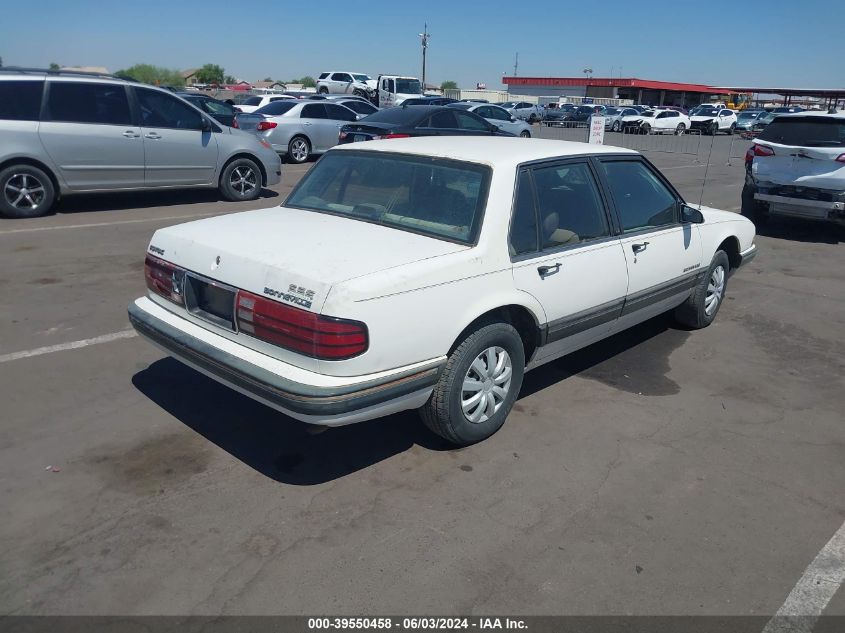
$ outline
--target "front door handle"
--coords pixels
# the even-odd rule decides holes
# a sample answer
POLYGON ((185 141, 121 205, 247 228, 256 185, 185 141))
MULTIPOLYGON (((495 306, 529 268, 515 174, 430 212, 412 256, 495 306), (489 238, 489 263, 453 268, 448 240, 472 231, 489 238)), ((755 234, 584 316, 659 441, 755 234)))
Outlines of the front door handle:
POLYGON ((310 126, 311 124, 310 122, 304 121, 302 124, 305 126, 310 126))
POLYGON ((125 130, 127 131, 123 132, 123 136, 127 138, 136 138, 140 136, 140 135, 141 134, 131 130, 125 130))
POLYGON ((150 133, 145 134, 145 138, 155 140, 163 138, 159 134, 154 132, 150 132, 150 133))
POLYGON ((555 274, 559 271, 561 267, 561 263, 556 263, 550 266, 548 265, 539 266, 537 269, 539 275, 542 278, 555 274))
POLYGON ((649 242, 644 242, 642 243, 634 243, 631 245, 632 249, 635 254, 645 251, 649 244, 649 242))

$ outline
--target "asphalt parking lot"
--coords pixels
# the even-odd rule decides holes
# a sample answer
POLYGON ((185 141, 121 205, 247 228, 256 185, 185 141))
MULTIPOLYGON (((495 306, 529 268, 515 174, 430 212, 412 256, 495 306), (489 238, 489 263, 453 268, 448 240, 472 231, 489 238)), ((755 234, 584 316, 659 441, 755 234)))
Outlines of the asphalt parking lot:
MULTIPOLYGON (((221 203, 213 192, 152 193, 66 198, 51 218, 0 222, 0 388, 3 398, 0 432, 0 614, 496 614, 771 614, 779 609, 811 563, 845 521, 845 232, 829 227, 775 221, 758 237, 759 257, 730 280, 727 300, 712 327, 689 333, 661 317, 529 374, 505 428, 486 442, 458 451, 445 446, 409 413, 317 434, 169 359, 127 331, 126 305, 144 292, 143 255, 154 229, 200 217, 279 204, 309 166, 285 165, 283 182, 254 204, 221 203)), ((728 161, 730 137, 716 138, 709 167, 689 154, 647 153, 690 201, 738 211, 743 171, 741 157, 728 161)), ((845 589, 838 589, 824 613, 845 615, 845 589)))

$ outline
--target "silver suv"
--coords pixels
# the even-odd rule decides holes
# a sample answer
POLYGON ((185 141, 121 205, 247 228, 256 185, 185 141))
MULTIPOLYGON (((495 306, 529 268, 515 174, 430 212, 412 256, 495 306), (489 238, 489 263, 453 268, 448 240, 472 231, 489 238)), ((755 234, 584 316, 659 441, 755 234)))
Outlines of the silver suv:
POLYGON ((258 198, 262 187, 280 182, 282 162, 270 146, 253 135, 222 126, 189 103, 165 90, 103 75, 2 68, 0 72, 0 195, 0 215, 18 218, 46 215, 59 196, 77 193, 188 187, 218 188, 225 199, 236 201, 258 198))

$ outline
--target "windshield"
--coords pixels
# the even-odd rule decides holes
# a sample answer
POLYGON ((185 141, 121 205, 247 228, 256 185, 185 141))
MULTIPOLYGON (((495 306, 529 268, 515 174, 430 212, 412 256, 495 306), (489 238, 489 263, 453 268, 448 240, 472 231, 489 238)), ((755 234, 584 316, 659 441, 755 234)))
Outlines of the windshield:
POLYGON ((604 114, 609 115, 615 115, 620 113, 621 111, 619 108, 611 107, 605 110, 604 114))
POLYGON ((353 77, 356 81, 361 82, 366 82, 368 81, 372 79, 367 75, 363 74, 353 74, 353 77))
POLYGON ((517 102, 506 102, 499 104, 501 107, 506 108, 511 108, 515 107, 516 103, 517 102))
POLYGON ((646 110, 639 115, 642 117, 654 117, 656 114, 656 112, 652 110, 646 110))
POLYGON ((249 97, 242 102, 242 105, 251 106, 256 106, 260 104, 261 102, 261 97, 249 97))
POLYGON ((759 112, 743 112, 738 115, 738 121, 746 121, 755 119, 759 116, 759 112))
POLYGON ((710 107, 703 107, 696 109, 695 114, 697 116, 717 116, 718 110, 714 108, 710 107))
POLYGON ((419 80, 415 79, 395 79, 396 87, 396 92, 400 94, 422 94, 421 84, 419 80))
POLYGON ((381 152, 351 151, 333 151, 325 155, 307 174, 285 202, 285 206, 332 214, 435 237, 465 243, 474 242, 479 230, 490 177, 490 169, 485 166, 446 159, 385 154, 381 152))
POLYGON ((583 114, 585 114, 592 113, 594 109, 592 106, 580 106, 582 107, 578 107, 577 112, 583 114))
POLYGON ((775 143, 792 146, 815 147, 840 147, 845 146, 845 119, 830 117, 783 116, 776 119, 760 134, 759 139, 775 143))

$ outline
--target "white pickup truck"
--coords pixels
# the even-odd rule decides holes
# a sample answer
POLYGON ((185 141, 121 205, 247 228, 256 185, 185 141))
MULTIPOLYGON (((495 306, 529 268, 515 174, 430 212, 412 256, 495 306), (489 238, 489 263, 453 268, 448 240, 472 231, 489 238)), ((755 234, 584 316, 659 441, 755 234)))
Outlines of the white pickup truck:
POLYGON ((302 178, 282 206, 200 220, 156 231, 149 245, 144 265, 148 294, 129 305, 129 319, 138 332, 174 357, 223 384, 295 418, 317 425, 342 425, 418 408, 429 428, 454 444, 465 445, 488 438, 502 426, 518 396, 524 373, 668 310, 691 329, 710 325, 722 305, 730 275, 756 254, 754 224, 736 213, 689 206, 667 179, 638 152, 613 147, 539 139, 435 136, 354 143, 333 148, 302 178))

